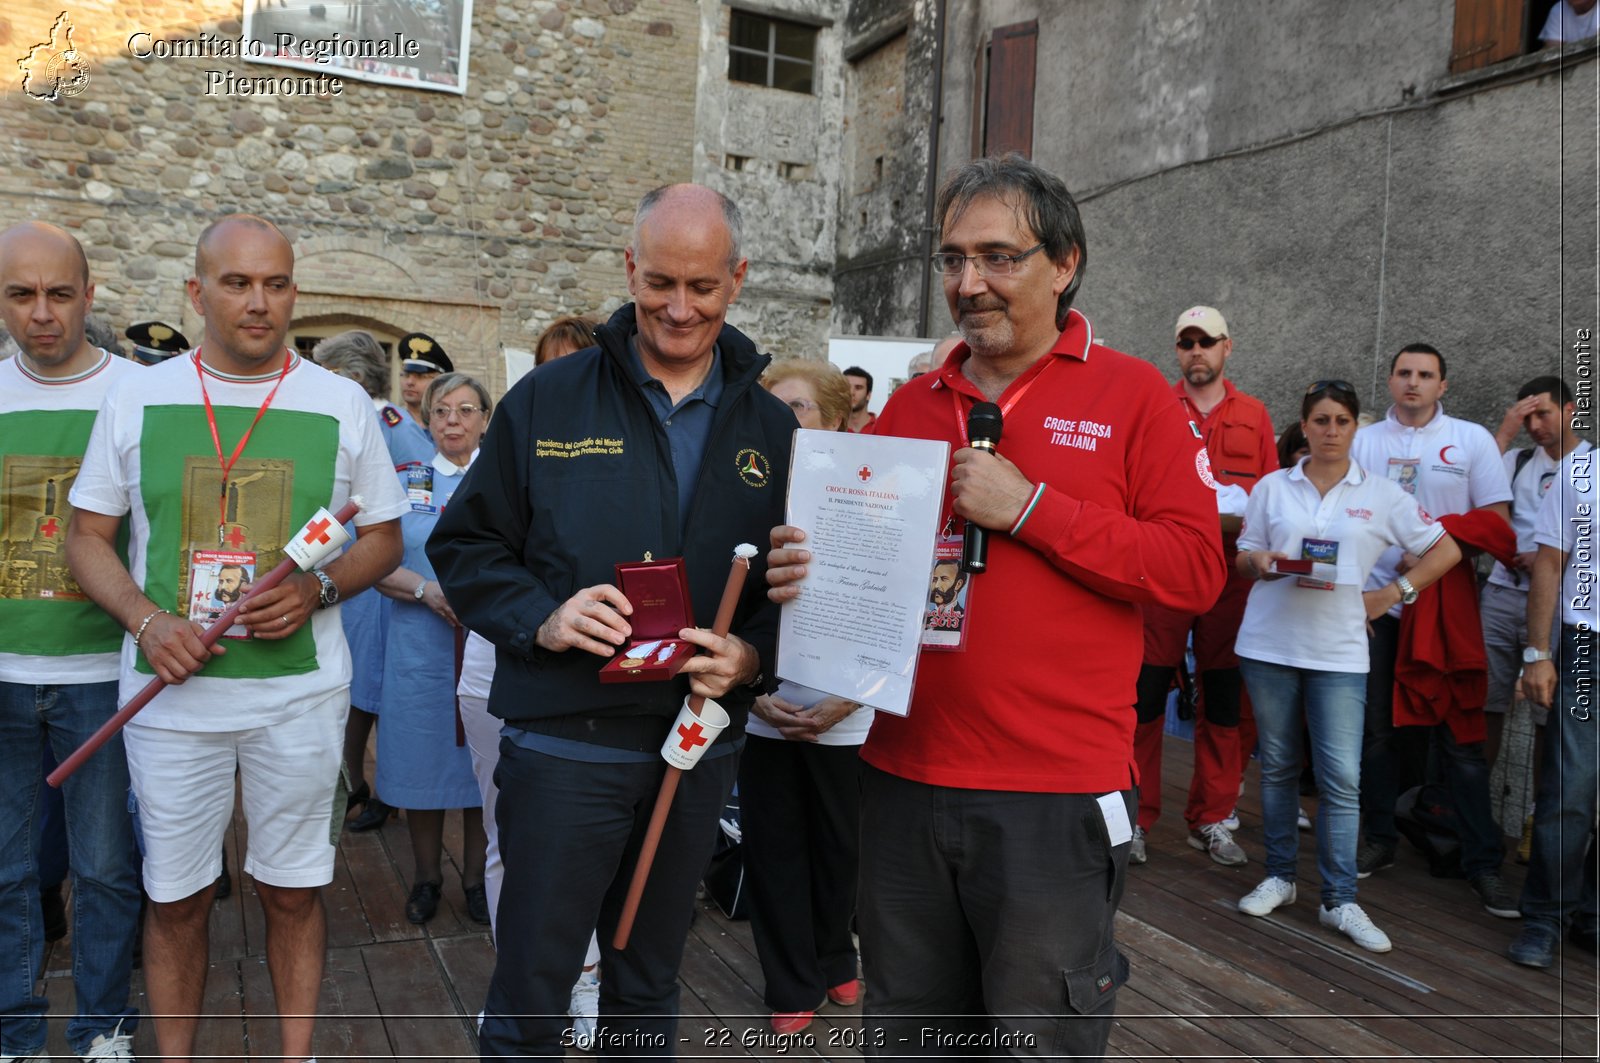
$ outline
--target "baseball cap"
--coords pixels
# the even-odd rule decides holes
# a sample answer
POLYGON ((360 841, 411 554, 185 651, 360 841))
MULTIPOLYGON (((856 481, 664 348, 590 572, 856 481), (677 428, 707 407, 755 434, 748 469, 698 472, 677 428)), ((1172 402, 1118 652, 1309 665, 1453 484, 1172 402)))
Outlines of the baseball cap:
POLYGON ((1178 319, 1175 328, 1175 336, 1180 335, 1185 328, 1196 327, 1212 338, 1221 338, 1229 335, 1226 321, 1218 310, 1209 306, 1197 305, 1183 312, 1178 319))

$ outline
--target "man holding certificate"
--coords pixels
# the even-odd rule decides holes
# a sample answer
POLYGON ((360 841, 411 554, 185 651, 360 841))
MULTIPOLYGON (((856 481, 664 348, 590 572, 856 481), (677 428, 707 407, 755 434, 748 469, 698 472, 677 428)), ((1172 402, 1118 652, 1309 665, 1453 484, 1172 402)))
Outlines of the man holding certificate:
MULTIPOLYGON (((973 161, 946 181, 936 206, 943 239, 934 260, 963 343, 944 366, 899 388, 879 418, 876 434, 948 441, 955 449, 944 504, 944 536, 954 542, 968 523, 989 530, 987 566, 968 575, 961 641, 925 648, 908 716, 879 715, 866 742, 859 925, 867 986, 865 1044, 877 1054, 1013 1053, 1099 1057, 1109 1035, 1115 992, 1128 970, 1112 939, 1135 811, 1132 705, 1142 653, 1141 603, 1201 613, 1216 599, 1225 579, 1212 477, 1200 437, 1153 366, 1096 344, 1088 319, 1071 308, 1087 255, 1076 205, 1059 179, 1018 156, 973 161), (999 406, 1004 432, 990 451, 970 446, 968 419, 979 402, 999 406)), ((774 528, 768 576, 776 602, 794 599, 811 560, 801 528, 774 528)))

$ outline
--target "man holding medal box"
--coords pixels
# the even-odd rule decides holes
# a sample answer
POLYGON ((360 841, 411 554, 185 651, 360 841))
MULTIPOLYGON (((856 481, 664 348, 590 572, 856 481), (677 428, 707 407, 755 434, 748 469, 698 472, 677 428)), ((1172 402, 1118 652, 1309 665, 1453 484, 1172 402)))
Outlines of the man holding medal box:
POLYGON ((77 512, 67 543, 73 573, 88 594, 125 629, 120 684, 124 700, 157 675, 171 685, 123 731, 144 846, 144 880, 150 903, 143 959, 159 1051, 167 1059, 187 1059, 192 1049, 208 964, 207 920, 238 769, 250 835, 245 870, 255 879, 267 920, 267 954, 286 1059, 309 1059, 324 957, 325 920, 318 887, 330 881, 344 800, 339 761, 352 667, 335 606, 341 595, 357 593, 394 568, 400 557, 399 516, 407 506, 362 388, 302 359, 284 345, 295 299, 292 246, 274 224, 250 215, 229 215, 209 226, 199 238, 189 295, 206 328, 200 348, 127 378, 102 405, 71 499, 77 512), (215 586, 219 556, 261 573, 273 567, 303 520, 322 506, 338 508, 353 494, 365 499, 352 547, 320 569, 294 575, 250 600, 237 619, 244 631, 207 649, 190 614, 191 599, 215 586), (115 550, 125 516, 131 533, 126 564, 115 550))

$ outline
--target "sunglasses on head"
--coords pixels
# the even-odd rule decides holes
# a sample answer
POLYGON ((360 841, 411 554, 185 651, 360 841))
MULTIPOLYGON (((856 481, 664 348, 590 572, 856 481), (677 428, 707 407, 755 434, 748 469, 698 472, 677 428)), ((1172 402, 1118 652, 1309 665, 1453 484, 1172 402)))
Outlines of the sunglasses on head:
POLYGON ((1176 346, 1180 349, 1186 351, 1192 350, 1197 344, 1203 349, 1208 350, 1226 338, 1206 335, 1196 339, 1188 337, 1181 338, 1176 340, 1176 346))
POLYGON ((1323 379, 1315 382, 1306 389, 1305 395, 1310 396, 1327 391, 1335 391, 1354 396, 1355 392, 1354 386, 1345 381, 1337 379, 1323 379))

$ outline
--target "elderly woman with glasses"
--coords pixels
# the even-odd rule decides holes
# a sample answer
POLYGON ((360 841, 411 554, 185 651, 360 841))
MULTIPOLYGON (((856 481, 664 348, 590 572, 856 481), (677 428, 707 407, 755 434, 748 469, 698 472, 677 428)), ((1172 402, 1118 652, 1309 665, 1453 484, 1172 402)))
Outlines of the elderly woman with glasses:
POLYGON ((1358 396, 1348 382, 1324 380, 1311 385, 1302 401, 1301 424, 1310 452, 1295 465, 1264 477, 1251 494, 1239 539, 1238 570, 1259 583, 1252 589, 1235 645, 1258 726, 1267 878, 1237 904, 1242 913, 1260 917, 1296 900, 1297 813, 1302 703, 1313 747, 1313 762, 1320 794, 1316 838, 1321 890, 1319 921, 1374 953, 1390 951, 1391 941, 1355 902, 1360 768, 1368 659, 1366 622, 1398 603, 1408 603, 1460 560, 1458 545, 1396 483, 1361 468, 1349 455, 1360 412, 1358 396), (1420 563, 1385 587, 1363 593, 1362 588, 1379 555, 1392 544, 1422 557, 1420 563))
POLYGON ((462 808, 463 825, 462 884, 467 915, 477 924, 491 922, 484 883, 486 845, 480 795, 456 707, 456 685, 464 631, 444 597, 423 546, 476 456, 492 405, 484 385, 464 373, 449 372, 430 381, 420 406, 438 450, 429 462, 410 462, 397 470, 411 502, 411 511, 401 518, 405 549, 401 566, 377 583, 379 591, 396 602, 389 621, 382 690, 382 725, 378 730, 376 789, 381 800, 405 810, 415 868, 405 912, 409 921, 421 925, 435 916, 442 891, 441 858, 445 809, 462 808))
MULTIPOLYGON (((872 722, 873 710, 810 688, 783 682, 774 694, 756 699, 746 730, 748 738, 740 767, 739 788, 743 854, 752 931, 765 982, 764 997, 775 1034, 795 1034, 806 1028, 823 1002, 849 1006, 858 1002, 858 956, 851 932, 859 857, 860 771, 859 749, 872 722)), ((843 432, 852 408, 850 386, 840 370, 823 361, 794 359, 774 363, 763 376, 762 385, 792 408, 802 428, 843 432)))

